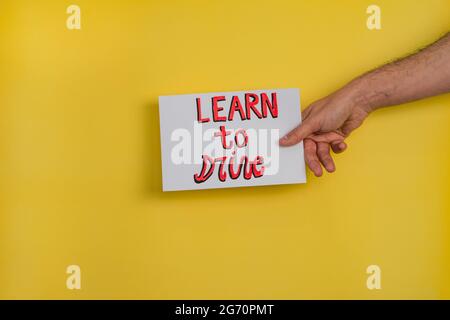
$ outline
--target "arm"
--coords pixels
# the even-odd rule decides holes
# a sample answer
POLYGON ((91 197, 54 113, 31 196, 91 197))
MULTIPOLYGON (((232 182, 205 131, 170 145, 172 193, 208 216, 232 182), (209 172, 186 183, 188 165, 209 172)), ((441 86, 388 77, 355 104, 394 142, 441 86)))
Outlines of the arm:
POLYGON ((306 162, 316 176, 322 175, 321 163, 330 173, 336 169, 330 154, 330 147, 335 153, 342 152, 346 147, 344 140, 353 130, 359 127, 370 113, 378 108, 400 104, 432 96, 450 92, 450 32, 433 44, 422 50, 405 58, 395 61, 363 75, 355 79, 342 88, 328 96, 313 103, 301 113, 304 122, 280 140, 280 145, 287 146, 296 144, 304 140, 306 162))

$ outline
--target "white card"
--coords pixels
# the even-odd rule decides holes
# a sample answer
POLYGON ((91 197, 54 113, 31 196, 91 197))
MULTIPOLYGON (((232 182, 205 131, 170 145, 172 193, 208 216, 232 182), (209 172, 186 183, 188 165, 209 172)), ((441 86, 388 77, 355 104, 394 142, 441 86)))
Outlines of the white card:
POLYGON ((268 90, 249 90, 245 91, 164 96, 159 97, 162 163, 163 191, 170 191, 284 184, 306 183, 303 143, 289 147, 279 147, 278 139, 299 124, 301 120, 299 89, 270 89, 268 90))

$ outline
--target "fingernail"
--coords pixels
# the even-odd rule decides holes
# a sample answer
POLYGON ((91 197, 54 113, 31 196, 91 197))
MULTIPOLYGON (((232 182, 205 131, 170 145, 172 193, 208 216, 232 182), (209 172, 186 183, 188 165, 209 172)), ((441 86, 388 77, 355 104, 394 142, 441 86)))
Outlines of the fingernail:
POLYGON ((279 143, 283 143, 287 142, 288 138, 287 140, 287 136, 282 137, 280 140, 279 138, 279 143))

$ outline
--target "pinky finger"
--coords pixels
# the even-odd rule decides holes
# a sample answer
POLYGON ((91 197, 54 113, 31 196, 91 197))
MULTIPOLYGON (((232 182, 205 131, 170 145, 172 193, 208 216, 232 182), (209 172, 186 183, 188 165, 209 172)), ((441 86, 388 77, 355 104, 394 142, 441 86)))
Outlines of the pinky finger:
POLYGON ((340 153, 346 150, 347 149, 347 145, 346 143, 342 141, 339 141, 335 143, 331 143, 331 147, 334 153, 340 153))

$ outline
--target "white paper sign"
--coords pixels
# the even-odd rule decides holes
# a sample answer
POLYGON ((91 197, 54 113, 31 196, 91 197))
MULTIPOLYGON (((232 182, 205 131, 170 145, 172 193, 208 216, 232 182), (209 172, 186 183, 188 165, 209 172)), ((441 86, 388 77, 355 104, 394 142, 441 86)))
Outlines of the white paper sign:
POLYGON ((301 122, 299 89, 271 89, 269 90, 250 90, 246 91, 165 96, 159 96, 162 162, 163 191, 219 188, 300 183, 306 183, 303 144, 288 147, 279 147, 278 139, 301 122))

